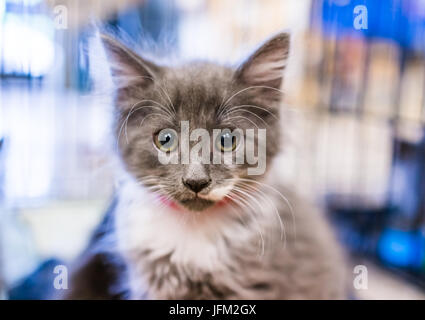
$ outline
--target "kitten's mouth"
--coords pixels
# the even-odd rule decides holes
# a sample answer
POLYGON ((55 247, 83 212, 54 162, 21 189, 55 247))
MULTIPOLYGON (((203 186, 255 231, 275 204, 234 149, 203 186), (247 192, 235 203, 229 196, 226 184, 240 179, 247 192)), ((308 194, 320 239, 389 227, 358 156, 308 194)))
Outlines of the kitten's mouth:
POLYGON ((216 201, 202 198, 198 196, 188 199, 172 200, 164 198, 166 197, 161 197, 161 201, 169 207, 175 210, 188 209, 186 210, 199 212, 217 206, 221 206, 228 202, 227 201, 226 198, 216 201))
POLYGON ((230 202, 230 197, 227 196, 233 187, 233 185, 227 185, 227 186, 215 188, 207 193, 204 192, 194 193, 174 197, 170 197, 160 196, 161 202, 171 208, 178 211, 191 211, 198 212, 217 208, 225 205, 230 202))
POLYGON ((180 200, 179 203, 183 205, 186 208, 192 211, 202 211, 208 208, 213 206, 217 202, 210 200, 201 198, 197 196, 191 199, 180 200))

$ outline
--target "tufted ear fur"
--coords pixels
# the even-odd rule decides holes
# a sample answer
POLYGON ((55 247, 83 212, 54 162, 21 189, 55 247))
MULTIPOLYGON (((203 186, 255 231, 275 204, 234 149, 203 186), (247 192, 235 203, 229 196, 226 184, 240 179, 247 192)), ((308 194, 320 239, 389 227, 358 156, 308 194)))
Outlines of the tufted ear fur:
POLYGON ((144 59, 127 47, 108 35, 102 34, 100 37, 106 52, 107 57, 110 65, 110 69, 114 84, 118 87, 124 87, 130 84, 136 83, 141 86, 148 86, 153 83, 153 79, 161 73, 161 68, 153 63, 144 59))
POLYGON ((283 78, 283 72, 285 68, 289 50, 290 36, 286 33, 280 33, 267 41, 248 58, 237 70, 236 75, 237 80, 245 84, 252 86, 268 86, 276 89, 280 89, 283 78))

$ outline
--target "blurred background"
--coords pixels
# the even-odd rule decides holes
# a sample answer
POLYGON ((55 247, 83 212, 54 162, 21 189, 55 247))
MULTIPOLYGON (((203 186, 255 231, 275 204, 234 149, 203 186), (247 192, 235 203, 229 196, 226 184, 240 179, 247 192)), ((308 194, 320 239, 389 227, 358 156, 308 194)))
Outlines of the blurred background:
MULTIPOLYGON (((324 206, 335 227, 339 238, 350 254, 349 274, 354 278, 353 267, 361 263, 368 268, 368 290, 353 290, 356 297, 370 299, 425 299, 425 0, 74 0, 0 0, 0 298, 30 298, 40 294, 35 283, 25 278, 30 274, 40 272, 40 264, 54 265, 71 261, 83 248, 110 201, 114 186, 113 164, 111 160, 110 103, 108 85, 98 87, 98 65, 104 55, 101 50, 90 50, 93 31, 90 23, 94 19, 111 28, 122 30, 131 40, 149 43, 151 54, 170 59, 205 59, 234 65, 266 38, 281 30, 290 31, 292 39, 291 54, 284 85, 286 99, 283 106, 289 141, 281 158, 282 178, 302 195, 324 206)), ((40 274, 36 279, 53 275, 40 274)))

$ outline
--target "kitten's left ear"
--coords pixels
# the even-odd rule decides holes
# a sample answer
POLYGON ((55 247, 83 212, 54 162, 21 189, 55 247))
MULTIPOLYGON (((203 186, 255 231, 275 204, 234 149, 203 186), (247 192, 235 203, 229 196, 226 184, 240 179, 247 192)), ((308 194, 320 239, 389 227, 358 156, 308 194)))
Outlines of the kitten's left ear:
POLYGON ((288 33, 279 33, 267 41, 258 49, 240 66, 236 72, 236 78, 240 81, 251 86, 268 86, 276 89, 280 89, 283 77, 283 71, 285 68, 289 50, 290 37, 288 33))

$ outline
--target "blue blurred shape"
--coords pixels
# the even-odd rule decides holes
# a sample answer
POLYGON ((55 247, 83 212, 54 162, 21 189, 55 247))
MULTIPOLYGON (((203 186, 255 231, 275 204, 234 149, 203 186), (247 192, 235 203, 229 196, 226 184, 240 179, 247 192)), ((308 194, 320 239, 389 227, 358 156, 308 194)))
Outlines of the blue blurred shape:
POLYGON ((391 39, 393 41, 404 47, 421 51, 425 51, 425 1, 421 0, 382 0, 378 1, 374 0, 316 0, 321 4, 315 18, 321 22, 325 35, 342 35, 359 36, 371 38, 391 39), (358 30, 353 27, 353 22, 356 15, 355 7, 361 6, 367 9, 367 28, 358 30))
POLYGON ((419 269, 423 267, 425 250, 425 239, 423 233, 419 231, 406 231, 395 229, 386 229, 382 234, 378 243, 378 254, 384 263, 393 266, 405 268, 419 269))
POLYGON ((9 290, 8 295, 10 300, 42 300, 51 299, 55 296, 54 291, 55 291, 53 285, 56 274, 53 271, 56 266, 65 264, 62 261, 54 258, 51 258, 42 264, 32 273, 26 277, 9 290))

